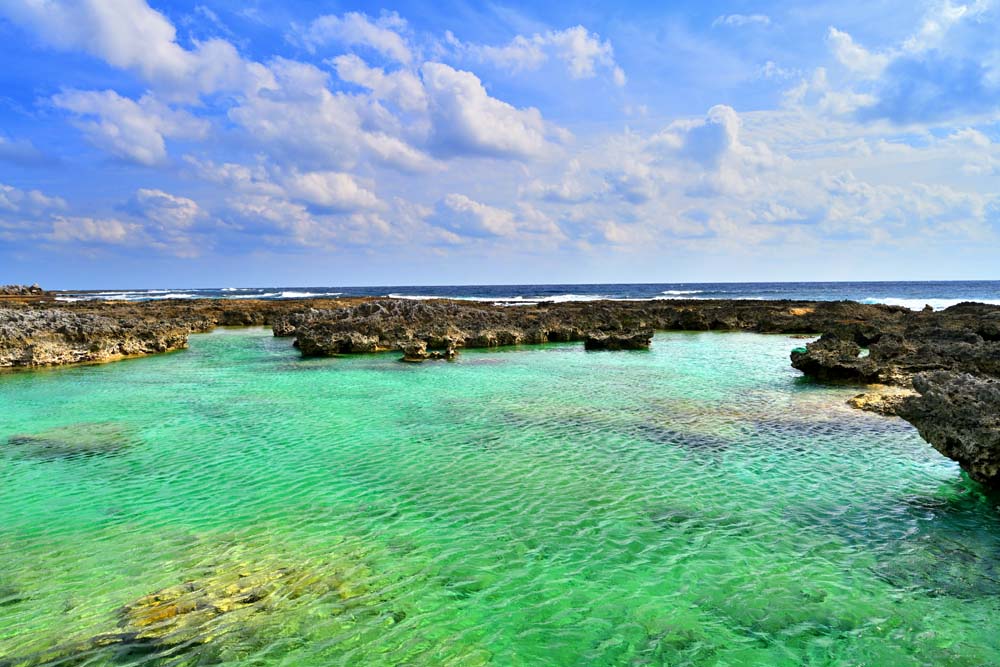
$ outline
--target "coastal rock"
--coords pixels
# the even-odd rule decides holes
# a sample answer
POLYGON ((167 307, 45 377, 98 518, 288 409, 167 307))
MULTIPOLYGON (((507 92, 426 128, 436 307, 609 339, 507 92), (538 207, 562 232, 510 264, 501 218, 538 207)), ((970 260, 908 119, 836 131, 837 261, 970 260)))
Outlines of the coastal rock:
POLYGON ((32 367, 106 361, 130 356, 175 350, 187 346, 187 331, 170 322, 138 320, 121 321, 101 316, 79 314, 56 309, 38 310, 18 310, 0 308, 0 367, 32 367))
POLYGON ((376 352, 379 348, 379 341, 377 337, 351 331, 342 331, 321 324, 316 326, 309 326, 309 335, 303 335, 302 329, 296 332, 296 341, 301 352, 305 356, 328 356, 376 352))
POLYGON ((954 460, 975 480, 991 488, 1000 488, 1000 380, 953 371, 937 371, 918 375, 913 378, 913 385, 919 395, 908 398, 900 406, 899 415, 914 425, 922 437, 944 455, 954 460))
POLYGON ((860 346, 853 340, 846 340, 836 335, 824 334, 819 340, 809 343, 803 348, 797 348, 791 352, 791 365, 805 374, 820 380, 829 381, 851 381, 861 383, 876 383, 880 381, 879 370, 869 355, 863 355, 860 346))
POLYGON ((48 293, 37 284, 28 286, 22 285, 4 285, 0 286, 0 297, 39 297, 44 296, 48 293))
POLYGON ((588 335, 583 342, 586 350, 634 350, 649 349, 654 333, 652 329, 626 332, 596 332, 588 335))
POLYGON ((427 344, 421 340, 415 340, 404 343, 401 347, 404 355, 401 360, 405 362, 418 363, 427 360, 429 357, 427 350, 427 344))

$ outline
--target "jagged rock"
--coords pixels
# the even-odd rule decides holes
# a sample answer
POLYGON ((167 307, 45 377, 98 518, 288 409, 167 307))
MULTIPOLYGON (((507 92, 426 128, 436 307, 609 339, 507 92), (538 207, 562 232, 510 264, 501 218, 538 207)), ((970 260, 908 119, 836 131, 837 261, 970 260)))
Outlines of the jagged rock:
POLYGON ((130 356, 168 351, 186 347, 188 331, 170 322, 139 320, 120 321, 107 317, 74 313, 56 309, 44 310, 28 310, 0 309, 0 367, 61 365, 70 363, 106 361, 130 356))
POLYGON ((303 335, 303 329, 299 329, 296 334, 296 339, 299 348, 304 356, 327 356, 375 352, 379 349, 379 341, 377 337, 350 331, 337 331, 321 324, 308 327, 308 335, 303 335))
POLYGON ((637 331, 621 332, 596 332, 588 335, 584 340, 585 350, 632 350, 649 349, 655 331, 651 329, 637 331))
POLYGON ((791 363, 793 367, 816 379, 839 381, 845 380, 863 383, 874 383, 879 382, 878 368, 870 356, 863 356, 860 346, 852 340, 845 340, 835 335, 824 334, 819 340, 809 343, 803 348, 796 348, 791 353, 791 363))
POLYGON ((904 400, 898 414, 914 425, 922 437, 944 455, 956 461, 974 479, 989 487, 1000 488, 1000 380, 952 371, 937 371, 916 375, 912 384, 919 394, 904 400))

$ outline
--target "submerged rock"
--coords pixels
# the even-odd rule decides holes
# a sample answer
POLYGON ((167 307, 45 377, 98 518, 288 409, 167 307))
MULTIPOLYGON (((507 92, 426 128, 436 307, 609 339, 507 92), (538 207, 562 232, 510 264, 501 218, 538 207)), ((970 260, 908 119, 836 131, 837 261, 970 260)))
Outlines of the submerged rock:
POLYGON ((1000 380, 949 371, 939 371, 917 375, 912 384, 919 394, 906 399, 899 408, 899 414, 916 427, 920 435, 944 455, 958 462, 971 478, 991 488, 1000 488, 1000 380))
POLYGON ((58 427, 31 434, 18 434, 10 436, 6 442, 12 452, 32 457, 45 459, 113 455, 121 453, 136 443, 135 437, 125 425, 115 422, 87 422, 58 427))
POLYGON ((590 350, 634 350, 649 349, 654 333, 652 329, 621 332, 597 332, 587 335, 584 341, 585 349, 590 350))

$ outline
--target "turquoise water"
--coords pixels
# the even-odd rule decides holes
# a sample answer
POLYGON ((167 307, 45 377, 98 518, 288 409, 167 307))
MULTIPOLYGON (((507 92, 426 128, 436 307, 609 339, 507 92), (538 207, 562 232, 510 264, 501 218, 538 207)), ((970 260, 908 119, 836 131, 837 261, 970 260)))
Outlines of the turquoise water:
POLYGON ((802 340, 749 334, 657 334, 651 352, 588 353, 575 344, 464 352, 457 363, 401 364, 394 354, 303 361, 287 341, 258 328, 192 336, 189 351, 113 364, 0 375, 0 663, 70 665, 981 665, 1000 664, 1000 524, 992 504, 903 422, 848 409, 843 403, 855 390, 810 384, 788 365, 787 352, 802 340), (94 640, 129 628, 122 607, 166 587, 270 572, 291 573, 247 613, 220 613, 184 641, 94 640))

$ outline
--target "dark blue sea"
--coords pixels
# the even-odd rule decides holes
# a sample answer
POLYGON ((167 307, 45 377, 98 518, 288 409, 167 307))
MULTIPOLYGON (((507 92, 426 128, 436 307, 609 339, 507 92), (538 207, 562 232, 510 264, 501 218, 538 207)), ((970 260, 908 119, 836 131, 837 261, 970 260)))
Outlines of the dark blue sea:
POLYGON ((390 296, 400 298, 423 299, 442 297, 509 304, 592 300, 739 299, 850 300, 866 303, 882 303, 920 309, 927 305, 940 309, 965 301, 1000 304, 1000 281, 929 281, 925 282, 812 282, 596 284, 409 286, 297 286, 275 287, 218 287, 187 289, 166 288, 121 290, 61 292, 59 298, 66 301, 93 299, 125 300, 129 301, 200 298, 281 300, 286 299, 349 296, 390 296))

